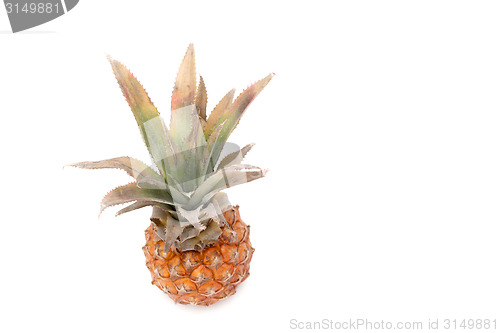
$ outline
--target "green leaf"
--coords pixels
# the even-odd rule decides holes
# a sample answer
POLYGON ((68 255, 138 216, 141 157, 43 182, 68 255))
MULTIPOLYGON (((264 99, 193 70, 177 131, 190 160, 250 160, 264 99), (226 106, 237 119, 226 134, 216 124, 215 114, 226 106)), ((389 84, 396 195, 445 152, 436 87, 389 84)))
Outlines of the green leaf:
POLYGON ((145 183, 152 182, 164 182, 163 178, 156 172, 151 168, 144 163, 137 159, 126 156, 119 157, 105 160, 97 161, 88 161, 71 164, 68 166, 76 167, 84 169, 104 169, 111 168, 124 170, 127 174, 134 178, 136 181, 145 183))
POLYGON ((193 44, 190 44, 187 50, 179 69, 176 79, 172 95, 171 103, 172 117, 175 117, 175 110, 195 103, 196 83, 195 52, 193 44))
POLYGON ((200 80, 197 92, 195 103, 200 119, 205 120, 206 120, 206 113, 207 101, 208 97, 206 87, 204 82, 203 77, 200 76, 200 80))
POLYGON ((188 192, 193 191, 199 183, 199 179, 202 177, 204 169, 203 168, 203 156, 207 155, 207 151, 208 149, 203 130, 202 125, 197 115, 191 115, 191 130, 188 136, 187 136, 183 145, 185 149, 182 153, 184 156, 186 163, 184 170, 182 182, 183 182, 183 188, 188 192))
POLYGON ((178 72, 172 94, 171 107, 171 114, 170 129, 173 139, 179 147, 181 151, 184 150, 182 144, 191 131, 191 114, 198 114, 195 104, 196 86, 196 75, 194 49, 193 45, 191 43, 187 50, 178 72))
POLYGON ((219 164, 217 168, 217 170, 219 170, 232 165, 240 164, 248 152, 254 145, 256 144, 252 143, 245 146, 239 150, 229 154, 224 157, 219 164))
POLYGON ((249 165, 242 164, 238 165, 233 165, 223 169, 219 170, 205 180, 196 190, 191 197, 190 204, 191 207, 195 207, 208 201, 218 192, 227 188, 246 183, 264 177, 267 171, 255 166, 249 165))
POLYGON ((165 246, 164 248, 165 254, 169 251, 171 247, 182 232, 182 228, 179 221, 174 218, 169 214, 168 213, 166 217, 165 238, 165 246))
POLYGON ((207 227, 206 229, 199 233, 199 235, 195 237, 189 238, 183 241, 179 244, 182 251, 187 251, 191 250, 200 251, 206 246, 216 242, 219 237, 222 233, 222 230, 215 221, 212 221, 207 227))
POLYGON ((201 163, 203 172, 201 173, 205 178, 209 176, 213 172, 218 159, 214 156, 213 152, 216 150, 213 148, 217 147, 218 141, 218 137, 225 123, 225 121, 217 126, 217 128, 213 130, 209 137, 207 141, 208 152, 204 155, 201 163))
POLYGON ((220 123, 219 120, 226 110, 226 109, 230 107, 234 97, 235 89, 233 89, 227 93, 216 106, 210 114, 204 129, 205 136, 208 140, 217 123, 220 123))
POLYGON ((186 149, 185 144, 187 140, 189 135, 193 129, 193 117, 196 117, 196 120, 199 124, 199 120, 196 109, 194 104, 192 104, 175 110, 176 117, 172 116, 170 127, 170 131, 172 135, 173 140, 181 152, 186 149))
POLYGON ((110 57, 108 57, 114 73, 120 87, 133 113, 140 130, 142 136, 152 158, 163 176, 166 177, 167 171, 166 158, 175 155, 175 150, 172 146, 172 142, 168 142, 170 136, 167 129, 162 120, 158 111, 151 101, 142 85, 124 65, 110 57))
POLYGON ((222 233, 222 231, 217 222, 213 221, 207 226, 207 228, 200 233, 198 237, 201 241, 202 244, 209 244, 209 243, 217 241, 217 240, 222 233))
POLYGON ((221 115, 217 121, 216 126, 222 123, 225 123, 217 138, 211 152, 211 159, 217 161, 219 157, 224 145, 232 132, 235 129, 244 113, 250 104, 255 98, 265 87, 270 81, 275 74, 270 74, 263 79, 262 79, 251 85, 240 94, 229 108, 221 115))
POLYGON ((151 190, 139 188, 135 182, 134 182, 116 188, 111 191, 102 199, 101 203, 101 207, 99 215, 107 208, 115 205, 122 204, 134 201, 150 201, 157 202, 163 204, 167 204, 172 205, 174 204, 173 200, 169 192, 158 190, 151 190))
POLYGON ((145 201, 137 201, 133 203, 118 211, 114 216, 118 216, 131 211, 150 206, 158 207, 166 212, 172 213, 170 214, 176 213, 175 208, 169 205, 153 201, 143 200, 145 201))
POLYGON ((152 215, 150 219, 156 226, 157 235, 165 241, 165 246, 163 256, 171 249, 170 248, 181 233, 182 232, 182 228, 178 220, 177 220, 170 214, 166 211, 154 205, 152 215))

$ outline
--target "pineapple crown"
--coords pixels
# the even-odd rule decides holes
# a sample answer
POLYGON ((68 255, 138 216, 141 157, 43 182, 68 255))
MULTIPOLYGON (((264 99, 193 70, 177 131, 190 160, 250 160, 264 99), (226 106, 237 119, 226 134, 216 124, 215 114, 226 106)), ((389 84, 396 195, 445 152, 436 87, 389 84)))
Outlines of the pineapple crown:
POLYGON ((218 239, 226 222, 222 213, 232 207, 226 195, 221 190, 258 179, 264 176, 266 171, 258 167, 242 163, 243 158, 254 145, 250 144, 221 158, 223 148, 228 146, 228 138, 239 122, 248 106, 270 81, 274 74, 271 74, 249 86, 233 101, 235 90, 229 91, 215 107, 207 119, 207 92, 202 76, 197 87, 194 48, 190 43, 180 67, 173 90, 171 104, 171 120, 168 128, 141 84, 125 66, 108 56, 109 61, 122 92, 132 111, 152 160, 151 167, 132 157, 125 156, 99 161, 89 161, 69 165, 86 169, 116 168, 126 171, 135 181, 112 190, 102 199, 100 213, 105 209, 115 205, 129 203, 126 207, 118 211, 117 215, 148 206, 153 206, 151 220, 156 226, 157 235, 166 242, 165 252, 173 245, 182 250, 200 250, 218 239))

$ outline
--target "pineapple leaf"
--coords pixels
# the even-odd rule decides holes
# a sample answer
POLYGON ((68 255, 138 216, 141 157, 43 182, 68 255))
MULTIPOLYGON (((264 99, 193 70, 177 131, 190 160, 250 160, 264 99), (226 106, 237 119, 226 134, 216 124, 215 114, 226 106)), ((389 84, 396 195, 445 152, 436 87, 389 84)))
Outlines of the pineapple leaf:
POLYGON ((206 113, 207 101, 208 97, 206 87, 204 82, 203 77, 200 76, 200 80, 197 92, 195 103, 200 119, 205 120, 206 120, 206 113))
POLYGON ((156 226, 157 234, 161 239, 165 241, 164 253, 162 254, 165 255, 169 251, 171 247, 182 232, 182 228, 178 220, 177 220, 164 210, 154 205, 152 215, 150 219, 156 226))
MULTIPOLYGON (((182 251, 187 251, 192 250, 201 251, 204 247, 217 241, 217 240, 222 233, 221 229, 215 221, 212 221, 205 230, 201 231, 198 236, 188 238, 182 241, 178 245, 182 251)), ((179 243, 179 241, 176 242, 179 243)))
POLYGON ((175 115, 175 110, 195 103, 196 81, 195 52, 193 44, 190 44, 187 50, 178 72, 173 90, 171 103, 172 117, 175 115))
POLYGON ((164 248, 165 254, 169 251, 171 247, 182 232, 183 228, 181 226, 179 221, 171 216, 170 214, 166 214, 165 240, 165 246, 164 248))
POLYGON ((218 192, 227 188, 246 183, 264 177, 267 171, 255 166, 249 165, 242 164, 238 165, 233 165, 219 170, 205 180, 196 190, 191 197, 190 204, 194 207, 207 202, 218 192))
MULTIPOLYGON (((220 192, 214 195, 210 203, 202 208, 199 213, 200 215, 200 223, 204 225, 208 223, 212 220, 216 221, 218 218, 219 222, 225 223, 225 220, 223 216, 223 212, 231 208, 232 206, 227 197, 227 194, 220 192), (224 219, 224 221, 220 220, 224 219)), ((203 231, 201 227, 197 229, 194 225, 190 225, 185 227, 182 233, 179 238, 182 243, 186 240, 197 236, 203 231)))
POLYGON ((142 182, 146 183, 155 182, 164 182, 163 178, 151 168, 144 163, 137 159, 126 156, 119 157, 105 160, 97 161, 88 161, 71 164, 68 166, 76 167, 84 169, 101 169, 112 168, 124 170, 127 174, 134 178, 138 182, 142 182))
POLYGON ((183 242, 188 239, 196 237, 196 236, 201 232, 192 226, 186 226, 179 237, 179 239, 182 243, 183 242))
POLYGON ((182 242, 176 241, 176 247, 181 249, 183 251, 189 251, 193 250, 200 251, 203 249, 203 245, 202 245, 200 240, 196 237, 194 237, 186 240, 182 242))
POLYGON ((224 146, 229 136, 238 124, 246 109, 255 98, 265 87, 270 81, 275 74, 271 74, 251 85, 240 94, 233 103, 219 118, 216 124, 216 126, 223 122, 225 122, 223 127, 219 134, 211 152, 211 158, 217 161, 224 146))
POLYGON ((151 101, 145 90, 140 83, 124 65, 108 56, 111 65, 116 78, 124 96, 126 99, 133 113, 142 135, 144 141, 148 149, 150 154, 161 173, 165 178, 167 171, 167 167, 164 159, 168 156, 176 155, 172 147, 167 141, 169 137, 168 131, 164 125, 156 108, 151 101))
POLYGON ((190 44, 187 50, 178 72, 172 94, 171 105, 171 114, 170 131, 175 142, 180 146, 190 132, 191 130, 191 114, 198 114, 195 104, 196 86, 196 74, 194 48, 192 44, 190 44))
POLYGON ((170 127, 170 131, 174 142, 179 147, 179 151, 185 150, 185 144, 193 128, 193 124, 192 119, 195 115, 199 123, 197 112, 194 104, 177 109, 176 111, 172 111, 172 115, 170 127))
POLYGON ((208 151, 201 164, 202 165, 203 175, 208 176, 213 172, 215 167, 218 160, 217 158, 214 158, 213 152, 215 147, 217 143, 217 139, 225 123, 225 121, 217 126, 217 128, 213 130, 209 137, 207 141, 208 151))
POLYGON ((245 146, 239 150, 229 154, 224 157, 219 164, 217 168, 217 170, 219 170, 232 165, 240 164, 243 159, 255 144, 253 143, 252 143, 245 146))
POLYGON ((235 92, 235 89, 233 89, 227 93, 216 106, 210 114, 206 123, 204 133, 205 131, 205 137, 208 139, 215 127, 216 123, 218 123, 219 119, 231 104, 233 100, 235 92))
POLYGON ((219 135, 223 128, 225 124, 225 120, 224 122, 220 124, 213 130, 208 138, 207 143, 210 149, 212 150, 213 147, 216 143, 219 135))
POLYGON ((200 119, 195 113, 191 117, 192 127, 191 125, 191 130, 184 143, 185 150, 182 153, 184 154, 187 165, 184 169, 183 180, 184 189, 189 192, 193 191, 198 184, 198 180, 202 175, 203 168, 202 164, 203 156, 206 155, 207 144, 200 119))
POLYGON ((118 216, 131 211, 142 208, 150 206, 153 206, 158 207, 163 210, 170 213, 175 213, 175 208, 169 205, 153 201, 150 201, 145 200, 141 201, 137 201, 133 203, 118 211, 114 216, 118 216))
POLYGON ((213 221, 207 226, 207 228, 200 233, 198 237, 200 240, 202 244, 208 244, 217 240, 222 233, 222 231, 217 222, 213 221))
POLYGON ((153 206, 152 214, 150 218, 150 220, 156 224, 157 226, 162 227, 164 228, 166 225, 166 221, 168 216, 168 212, 156 206, 153 206))
POLYGON ((158 175, 155 177, 147 175, 137 180, 137 183, 138 187, 145 189, 167 190, 168 188, 168 183, 162 177, 158 177, 158 175))
POLYGON ((229 110, 228 108, 222 118, 223 120, 228 119, 229 121, 227 125, 226 125, 229 130, 229 134, 235 129, 239 122, 242 116, 250 104, 255 98, 267 85, 273 77, 275 73, 272 73, 267 76, 251 85, 240 94, 233 103, 229 110))
POLYGON ((134 182, 118 187, 112 190, 102 199, 101 203, 101 207, 99 215, 107 208, 115 205, 122 204, 134 201, 139 201, 144 200, 157 202, 162 204, 166 204, 173 205, 174 203, 170 193, 165 191, 155 190, 151 190, 139 188, 135 182, 134 182))
POLYGON ((177 190, 174 186, 169 186, 169 190, 173 199, 175 204, 178 205, 184 205, 188 203, 189 202, 189 198, 184 192, 181 188, 181 190, 177 190))

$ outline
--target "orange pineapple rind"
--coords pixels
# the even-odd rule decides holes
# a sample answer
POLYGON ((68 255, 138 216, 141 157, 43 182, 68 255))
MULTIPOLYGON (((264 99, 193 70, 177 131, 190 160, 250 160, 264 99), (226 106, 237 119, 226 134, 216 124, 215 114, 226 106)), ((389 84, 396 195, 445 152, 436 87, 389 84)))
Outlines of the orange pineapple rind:
POLYGON ((184 304, 203 305, 208 306, 235 293, 236 287, 248 277, 251 259, 254 251, 249 238, 249 227, 241 219, 238 205, 223 213, 228 225, 222 228, 223 233, 216 243, 205 248, 201 251, 192 250, 188 251, 182 251, 173 246, 168 252, 164 253, 165 242, 156 235, 156 226, 153 222, 145 231, 146 239, 146 244, 143 248, 146 259, 146 265, 150 271, 152 278, 152 283, 164 292, 177 303, 184 304))

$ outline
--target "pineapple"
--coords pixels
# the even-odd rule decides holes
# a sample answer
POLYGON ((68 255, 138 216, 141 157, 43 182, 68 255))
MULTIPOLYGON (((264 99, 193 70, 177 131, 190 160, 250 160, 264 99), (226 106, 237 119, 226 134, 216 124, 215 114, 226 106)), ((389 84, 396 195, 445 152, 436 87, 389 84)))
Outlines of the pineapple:
POLYGON ((234 89, 224 96, 207 118, 207 92, 202 76, 197 87, 193 44, 188 48, 177 75, 171 101, 171 120, 168 128, 142 86, 126 67, 116 60, 108 57, 117 81, 132 111, 152 160, 151 166, 128 156, 99 161, 74 163, 70 166, 88 169, 115 168, 122 169, 134 178, 133 182, 113 189, 101 201, 101 212, 112 205, 129 204, 117 212, 116 216, 142 207, 152 207, 151 223, 146 230, 146 244, 143 249, 152 278, 152 283, 170 296, 175 302, 183 304, 210 305, 233 294, 237 285, 249 276, 249 265, 254 250, 249 239, 249 227, 241 219, 238 206, 233 206, 221 190, 258 179, 264 176, 267 171, 255 166, 241 163, 253 143, 223 156, 223 148, 229 146, 228 137, 237 125, 248 106, 270 81, 274 74, 271 74, 251 85, 234 100, 234 89))

